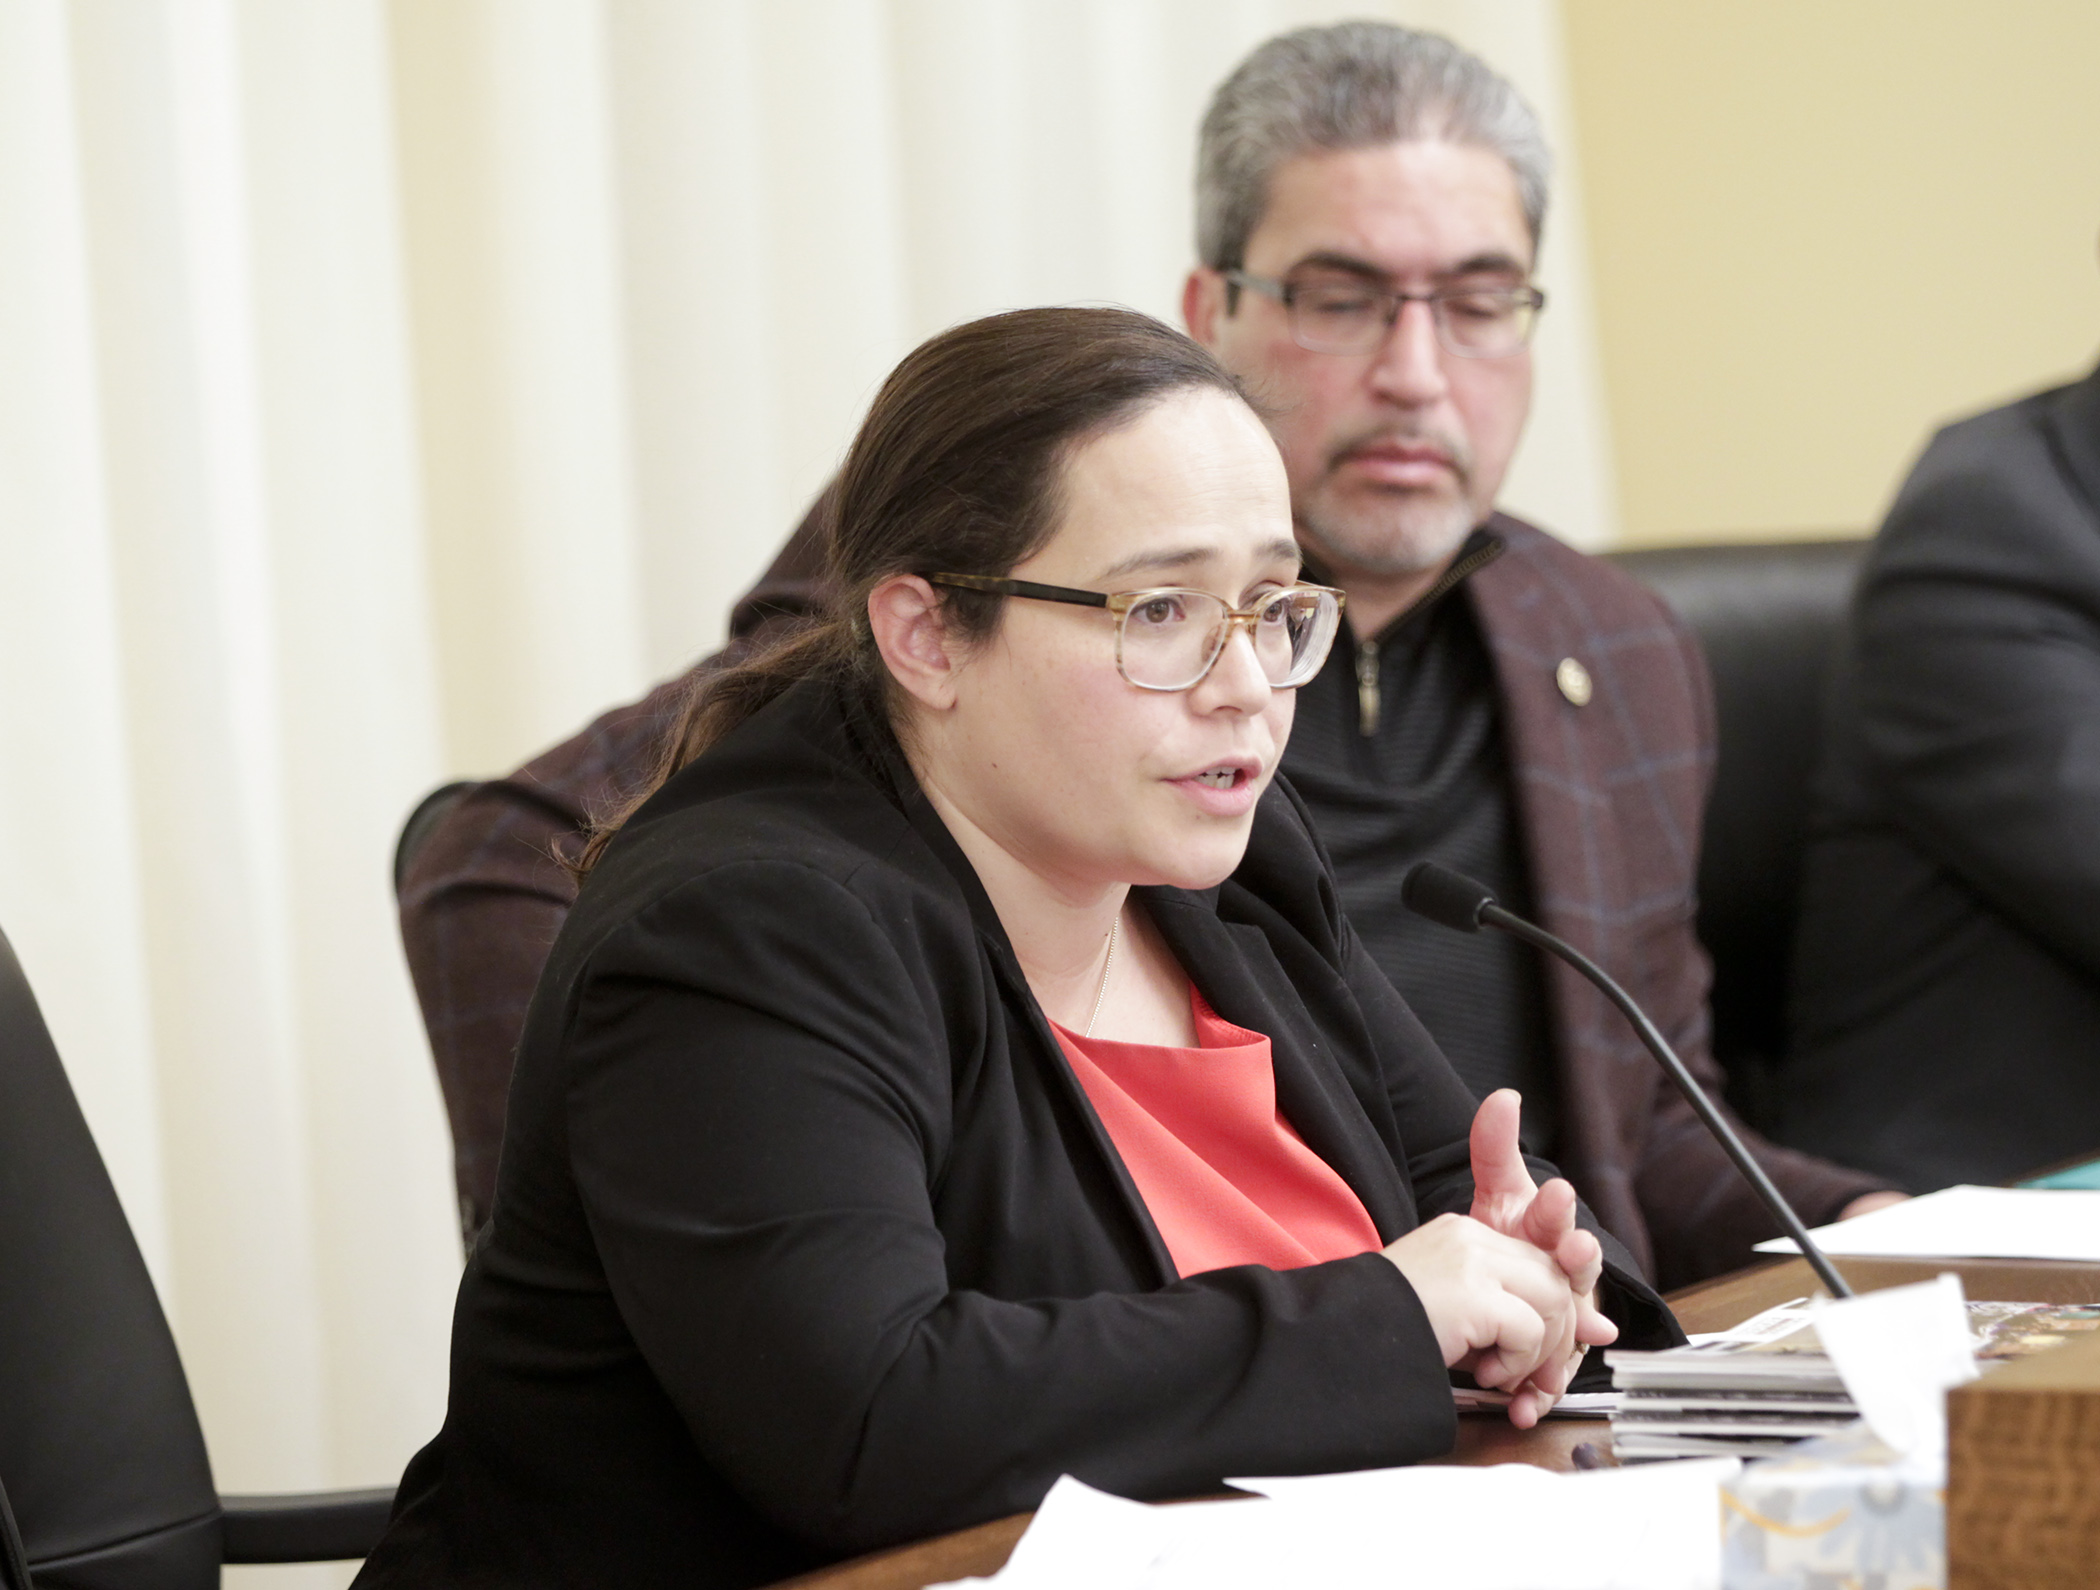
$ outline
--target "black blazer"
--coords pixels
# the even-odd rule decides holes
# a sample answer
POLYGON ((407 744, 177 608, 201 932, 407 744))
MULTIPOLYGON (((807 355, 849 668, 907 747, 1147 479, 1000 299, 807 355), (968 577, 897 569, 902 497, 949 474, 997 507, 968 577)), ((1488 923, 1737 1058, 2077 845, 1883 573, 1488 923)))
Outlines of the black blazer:
POLYGON ((1924 1190, 1958 1181, 1994 1182, 2100 1146, 2100 372, 2076 383, 1947 427, 1934 439, 1899 495, 1864 569, 1835 684, 1796 941, 1793 1054, 1786 1067, 1781 1132, 1789 1141, 1924 1190))
MULTIPOLYGON (((1179 1279, 1130 1179, 1062 1057, 973 871, 915 785, 887 730, 828 686, 804 684, 760 714, 660 790, 611 846, 556 941, 520 1045, 493 1220, 469 1262, 456 1313, 449 1417, 405 1475, 392 1529, 359 1578, 362 1585, 749 1586, 853 1553, 1033 1507, 1061 1472, 1134 1497, 1201 1493, 1233 1473, 1337 1471, 1440 1454, 1455 1438, 1449 1381, 1417 1297, 1376 1253, 1282 1273, 1251 1265, 1179 1279)), ((1272 1038, 1279 1101, 1297 1130, 1352 1185, 1386 1240, 1469 1202, 1469 1096, 1338 915, 1326 862, 1293 795, 1281 785, 1263 800, 1245 863, 1221 889, 1140 891, 1161 933, 1220 1015, 1272 1038)), ((1636 1340, 1682 1339, 1617 1247, 1606 1301, 1636 1340)))

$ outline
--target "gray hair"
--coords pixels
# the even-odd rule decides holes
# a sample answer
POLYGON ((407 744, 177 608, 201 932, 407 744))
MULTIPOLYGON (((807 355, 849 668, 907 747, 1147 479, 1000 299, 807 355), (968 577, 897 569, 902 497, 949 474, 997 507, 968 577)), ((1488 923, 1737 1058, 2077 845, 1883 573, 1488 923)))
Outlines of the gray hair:
POLYGON ((1380 22, 1358 21, 1294 30, 1263 43, 1218 87, 1201 125, 1196 185, 1197 245, 1201 263, 1219 270, 1240 267, 1248 239, 1264 212, 1270 175, 1286 160, 1315 150, 1346 150, 1397 141, 1441 140, 1480 147, 1500 155, 1510 165, 1534 246, 1543 226, 1552 160, 1537 116, 1511 85, 1479 58, 1444 37, 1380 22))

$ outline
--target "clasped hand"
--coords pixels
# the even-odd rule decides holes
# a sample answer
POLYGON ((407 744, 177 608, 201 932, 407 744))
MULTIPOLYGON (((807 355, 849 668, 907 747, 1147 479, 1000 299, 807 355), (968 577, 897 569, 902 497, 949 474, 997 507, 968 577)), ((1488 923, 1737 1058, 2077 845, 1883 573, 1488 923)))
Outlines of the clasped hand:
POLYGON ((1479 1386, 1510 1392, 1509 1419, 1520 1428, 1531 1428, 1565 1392, 1587 1347, 1614 1342, 1618 1328, 1595 1307, 1594 1295, 1602 1270, 1602 1248, 1595 1235, 1575 1225, 1576 1195, 1564 1178, 1535 1185, 1517 1143, 1521 1101, 1515 1091, 1503 1088, 1482 1101, 1471 1128, 1470 1151, 1476 1192, 1469 1216, 1441 1215, 1383 1250, 1413 1286, 1425 1309, 1447 1367, 1469 1370, 1479 1386))

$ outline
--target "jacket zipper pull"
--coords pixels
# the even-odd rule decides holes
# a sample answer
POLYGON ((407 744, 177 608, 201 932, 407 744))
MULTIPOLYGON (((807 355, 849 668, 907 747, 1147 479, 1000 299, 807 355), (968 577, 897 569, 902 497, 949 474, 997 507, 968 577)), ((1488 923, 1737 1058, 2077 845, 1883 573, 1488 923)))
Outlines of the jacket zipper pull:
POLYGON ((1360 734, 1366 738, 1374 736, 1378 729, 1381 707, 1381 698, 1378 665, 1379 648, 1376 640, 1367 640, 1359 643, 1355 658, 1355 665, 1360 721, 1360 734))

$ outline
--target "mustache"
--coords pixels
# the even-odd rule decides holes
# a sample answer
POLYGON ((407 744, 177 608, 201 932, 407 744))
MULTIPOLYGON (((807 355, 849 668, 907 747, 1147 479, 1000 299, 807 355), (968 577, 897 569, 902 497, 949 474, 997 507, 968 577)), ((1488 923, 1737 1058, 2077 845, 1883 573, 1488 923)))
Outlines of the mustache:
POLYGON ((1463 485, 1471 482, 1474 461, 1471 450, 1462 437, 1425 428, 1387 425, 1371 428, 1345 439, 1329 452, 1328 471, 1332 471, 1353 454, 1387 446, 1432 448, 1442 455, 1463 485))

